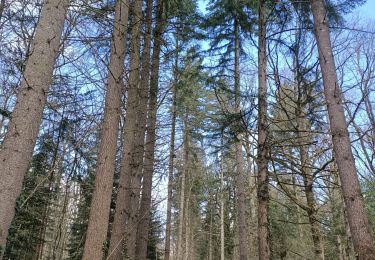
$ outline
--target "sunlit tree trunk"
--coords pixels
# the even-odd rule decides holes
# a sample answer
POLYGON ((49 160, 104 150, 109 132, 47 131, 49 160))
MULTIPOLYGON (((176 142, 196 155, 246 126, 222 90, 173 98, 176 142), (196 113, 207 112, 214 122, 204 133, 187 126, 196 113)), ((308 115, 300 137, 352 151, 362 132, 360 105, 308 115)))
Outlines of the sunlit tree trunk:
POLYGON ((186 113, 184 117, 184 154, 183 169, 181 172, 180 198, 178 215, 179 215, 178 228, 177 246, 176 259, 182 259, 183 255, 182 247, 183 243, 183 231, 184 221, 185 203, 185 199, 186 177, 187 177, 189 170, 189 165, 188 167, 189 161, 189 135, 188 118, 188 114, 189 113, 185 112, 186 113))
POLYGON ((41 16, 36 29, 31 52, 26 65, 16 103, 8 129, 0 149, 0 249, 0 259, 2 258, 10 225, 15 213, 15 206, 16 200, 21 191, 23 179, 30 162, 42 119, 42 115, 51 83, 55 61, 59 50, 62 31, 63 31, 65 18, 70 0, 49 0, 44 3, 42 10, 41 16))
POLYGON ((142 15, 142 0, 135 0, 133 6, 134 19, 131 29, 130 72, 128 90, 128 96, 126 108, 126 121, 123 134, 124 138, 118 194, 117 195, 116 206, 108 256, 109 259, 119 260, 124 258, 124 246, 126 253, 126 259, 134 259, 135 251, 135 236, 137 224, 136 216, 138 210, 133 206, 139 206, 132 203, 134 198, 138 198, 140 190, 139 179, 137 175, 138 172, 133 170, 135 164, 134 159, 135 139, 137 130, 137 120, 139 89, 138 89, 140 70, 140 31, 142 15))
MULTIPOLYGON (((178 45, 177 43, 177 48, 175 61, 174 76, 174 82, 172 88, 172 92, 173 97, 172 102, 172 114, 171 131, 170 148, 169 154, 168 177, 168 189, 167 206, 166 229, 166 234, 165 247, 164 254, 165 260, 169 260, 170 256, 170 242, 172 222, 173 185, 174 160, 175 154, 175 137, 176 123, 177 111, 176 106, 177 92, 176 83, 177 85, 178 67, 178 45)), ((178 43, 178 39, 177 42, 178 43)))
POLYGON ((121 97, 121 92, 123 84, 124 64, 124 60, 126 52, 126 41, 128 18, 128 0, 117 0, 115 8, 115 17, 112 35, 112 42, 109 66, 104 118, 102 125, 95 181, 93 195, 91 203, 89 220, 83 256, 83 260, 101 260, 103 257, 103 246, 107 237, 108 225, 115 167, 116 148, 118 135, 120 113, 121 97))
POLYGON ((339 85, 337 81, 336 70, 330 38, 326 8, 323 0, 311 0, 311 4, 314 21, 314 30, 319 53, 319 59, 323 77, 324 93, 328 112, 334 152, 339 174, 345 204, 348 216, 348 220, 353 240, 354 249, 359 259, 368 260, 375 259, 375 253, 372 234, 370 229, 367 215, 365 209, 362 195, 351 148, 350 140, 345 118, 344 110, 342 102, 342 93, 339 85))
MULTIPOLYGON (((141 260, 146 259, 147 253, 148 234, 150 221, 150 212, 152 200, 151 198, 152 186, 152 181, 154 170, 156 138, 156 121, 158 104, 157 104, 159 76, 160 50, 161 44, 160 38, 162 37, 163 29, 162 17, 163 7, 163 1, 159 0, 157 6, 157 18, 154 34, 154 44, 152 62, 152 67, 150 83, 150 93, 148 113, 147 139, 145 146, 145 155, 144 170, 142 191, 142 195, 139 213, 140 219, 137 233, 136 258, 141 260)), ((152 6, 152 0, 147 1, 148 6, 152 6)), ((150 17, 152 9, 148 9, 150 17)), ((151 34, 151 28, 149 26, 149 34, 151 34)), ((151 20, 150 18, 149 24, 151 26, 151 20)))

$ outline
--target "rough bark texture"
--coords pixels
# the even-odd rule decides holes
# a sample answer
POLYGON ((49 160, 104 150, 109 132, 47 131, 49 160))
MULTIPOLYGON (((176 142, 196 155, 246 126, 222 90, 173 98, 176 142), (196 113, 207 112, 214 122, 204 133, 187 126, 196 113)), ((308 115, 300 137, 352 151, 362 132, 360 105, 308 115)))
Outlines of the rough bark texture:
POLYGON ((31 159, 42 118, 43 111, 47 98, 48 91, 51 83, 54 65, 58 52, 66 14, 70 0, 47 0, 44 4, 39 22, 37 26, 34 39, 32 45, 31 53, 28 59, 15 106, 9 126, 8 131, 0 148, 0 258, 1 260, 5 245, 9 227, 14 216, 15 210, 15 202, 21 191, 23 179, 31 159))
MULTIPOLYGON (((170 245, 171 233, 172 219, 173 187, 173 176, 174 168, 175 146, 175 136, 176 124, 177 110, 176 106, 177 92, 176 84, 177 84, 178 57, 176 57, 175 65, 174 80, 175 81, 172 87, 173 94, 172 107, 172 114, 171 133, 169 161, 168 170, 168 190, 167 205, 166 228, 166 235, 164 255, 164 260, 170 260, 170 245)), ((178 52, 176 52, 176 56, 178 56, 178 52)))
POLYGON ((119 185, 119 190, 117 196, 116 207, 110 243, 108 259, 112 259, 119 260, 124 258, 124 245, 126 248, 126 259, 134 259, 135 247, 130 246, 135 244, 135 236, 130 237, 130 241, 128 239, 128 234, 132 233, 136 233, 136 223, 135 215, 136 211, 131 203, 133 197, 139 197, 139 186, 137 178, 137 171, 133 171, 134 162, 135 156, 134 157, 135 139, 137 130, 137 112, 139 89, 138 91, 139 77, 140 53, 140 28, 142 16, 141 8, 143 0, 135 0, 133 8, 134 18, 131 33, 130 72, 128 90, 128 97, 126 109, 126 121, 124 129, 124 138, 120 176, 119 185))
POLYGON ((176 118, 176 113, 177 115, 176 106, 176 86, 174 83, 173 88, 172 120, 171 133, 170 148, 168 176, 168 189, 167 206, 166 229, 166 235, 164 255, 165 255, 165 260, 169 260, 170 256, 170 243, 171 231, 172 219, 173 187, 173 171, 174 167, 175 147, 175 140, 176 118))
MULTIPOLYGON (((237 133, 237 140, 235 145, 236 159, 236 178, 237 200, 237 211, 239 238, 239 252, 240 260, 247 260, 247 224, 246 220, 245 189, 246 177, 245 179, 244 163, 242 149, 242 133, 237 133)), ((234 74, 235 84, 234 88, 235 96, 235 112, 238 118, 236 123, 238 132, 242 127, 240 115, 241 114, 240 95, 240 67, 239 63, 240 55, 239 28, 237 19, 236 17, 234 23, 235 45, 235 63, 234 74)))
MULTIPOLYGON (((146 126, 148 93, 150 76, 150 56, 151 34, 152 1, 147 0, 147 7, 145 19, 146 25, 146 30, 143 44, 144 47, 141 58, 141 77, 137 91, 136 118, 136 123, 134 131, 134 146, 132 151, 130 169, 130 178, 127 187, 131 188, 126 190, 125 199, 125 205, 128 205, 126 209, 127 212, 125 221, 126 241, 125 247, 127 259, 138 259, 136 256, 136 247, 137 229, 139 222, 139 212, 141 188, 142 184, 144 147, 146 126)), ((135 12, 135 17, 142 19, 142 4, 143 0, 135 4, 134 8, 135 12)), ((138 24, 143 21, 139 19, 138 24)))
POLYGON ((103 258, 103 246, 107 236, 110 206, 111 201, 115 164, 116 148, 118 133, 121 99, 121 91, 123 84, 124 61, 126 50, 126 41, 128 18, 128 0, 118 0, 115 7, 115 17, 112 35, 112 42, 109 66, 104 118, 102 125, 100 142, 94 189, 91 205, 83 257, 84 260, 99 260, 103 258))
POLYGON ((178 222, 177 245, 176 259, 183 259, 182 244, 183 246, 183 233, 185 205, 185 197, 186 179, 189 172, 188 159, 189 161, 189 137, 188 120, 188 116, 187 112, 184 118, 184 135, 183 139, 184 147, 184 162, 183 169, 181 173, 181 183, 180 190, 181 190, 179 199, 180 199, 179 205, 178 218, 179 218, 178 222))
MULTIPOLYGON (((150 212, 152 200, 151 196, 152 188, 152 181, 154 169, 155 154, 156 136, 157 103, 158 89, 160 54, 161 43, 160 39, 162 35, 163 26, 162 21, 163 1, 159 0, 157 8, 157 18, 154 34, 154 44, 152 62, 152 67, 150 85, 150 92, 148 116, 147 137, 145 149, 145 158, 141 202, 139 212, 140 220, 138 225, 136 251, 136 259, 145 260, 147 256, 148 235, 150 220, 150 212)), ((149 34, 151 34, 151 21, 152 1, 148 0, 147 4, 150 6, 149 34)))
POLYGON ((355 251, 359 259, 364 260, 375 259, 375 252, 373 244, 373 239, 365 209, 362 195, 356 171, 349 135, 347 128, 342 100, 342 93, 337 81, 336 71, 330 38, 328 23, 324 1, 322 0, 312 0, 311 2, 314 21, 314 30, 319 53, 319 59, 323 77, 324 93, 328 112, 334 152, 340 178, 342 191, 346 208, 355 251))
POLYGON ((258 116, 258 153, 257 157, 258 173, 258 242, 259 260, 266 260, 270 259, 269 235, 268 224, 268 209, 269 199, 268 176, 268 158, 267 160, 268 148, 266 143, 267 133, 267 110, 266 95, 267 91, 266 70, 266 32, 265 9, 265 0, 259 0, 259 24, 258 57, 258 116))

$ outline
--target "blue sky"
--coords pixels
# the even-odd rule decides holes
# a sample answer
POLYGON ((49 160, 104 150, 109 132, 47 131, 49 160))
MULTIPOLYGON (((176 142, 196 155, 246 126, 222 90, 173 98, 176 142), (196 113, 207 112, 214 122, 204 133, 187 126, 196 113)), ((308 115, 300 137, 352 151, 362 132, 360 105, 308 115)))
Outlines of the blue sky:
POLYGON ((358 8, 357 12, 361 13, 361 16, 372 19, 375 19, 375 0, 367 0, 367 2, 362 7, 358 8))

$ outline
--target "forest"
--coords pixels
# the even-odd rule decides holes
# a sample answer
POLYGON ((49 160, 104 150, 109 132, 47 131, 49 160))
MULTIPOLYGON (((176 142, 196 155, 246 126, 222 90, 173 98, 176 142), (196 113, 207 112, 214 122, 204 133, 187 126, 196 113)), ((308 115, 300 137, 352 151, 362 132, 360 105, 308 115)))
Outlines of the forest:
POLYGON ((13 0, 0 0, 0 260, 329 260, 375 260, 375 2, 370 0, 13 0))

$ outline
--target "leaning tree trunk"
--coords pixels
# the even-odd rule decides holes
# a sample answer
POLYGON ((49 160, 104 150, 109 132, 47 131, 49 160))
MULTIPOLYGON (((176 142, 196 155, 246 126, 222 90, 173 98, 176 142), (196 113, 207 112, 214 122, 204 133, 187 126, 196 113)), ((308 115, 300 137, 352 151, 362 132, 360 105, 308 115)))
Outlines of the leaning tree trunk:
MULTIPOLYGON (((162 37, 163 29, 162 17, 163 5, 163 1, 159 0, 157 6, 157 18, 154 34, 154 44, 152 62, 152 67, 150 83, 150 93, 148 117, 147 136, 145 151, 144 174, 143 178, 142 195, 139 213, 140 219, 137 232, 136 245, 136 252, 135 252, 137 259, 145 260, 147 256, 148 234, 150 222, 150 212, 152 200, 151 198, 152 186, 152 181, 154 169, 156 137, 156 120, 158 103, 157 105, 159 70, 161 43, 160 38, 162 37)), ((149 34, 151 34, 151 20, 149 20, 150 23, 149 34)), ((148 0, 148 5, 152 4, 152 0, 148 0)), ((150 7, 150 18, 152 9, 150 7)))
POLYGON ((20 90, 17 96, 17 102, 13 112, 8 131, 0 148, 0 240, 0 260, 2 257, 10 225, 15 213, 15 206, 16 200, 21 191, 23 179, 31 159, 42 118, 43 111, 47 98, 48 91, 52 81, 54 65, 59 49, 66 14, 69 4, 69 0, 47 0, 44 4, 32 44, 32 49, 30 53, 22 79, 20 90))
POLYGON ((124 142, 123 146, 121 168, 119 184, 119 190, 117 195, 116 208, 109 248, 108 259, 121 260, 124 256, 124 246, 126 246, 128 259, 134 259, 135 247, 131 247, 134 241, 127 241, 127 235, 132 232, 135 233, 134 223, 136 223, 131 204, 131 196, 137 196, 139 189, 136 184, 137 171, 133 171, 134 161, 134 152, 135 144, 134 140, 137 132, 137 112, 139 90, 138 92, 140 58, 140 31, 142 15, 142 0, 136 0, 133 7, 134 19, 131 34, 130 70, 128 90, 128 97, 126 109, 126 123, 124 129, 124 142), (129 221, 134 224, 129 226, 129 221))
POLYGON ((361 260, 375 259, 375 253, 372 234, 371 233, 358 178, 356 173, 356 169, 351 147, 350 140, 345 118, 344 110, 342 102, 342 93, 337 80, 335 64, 332 49, 328 24, 327 13, 323 0, 311 0, 314 23, 314 30, 318 48, 320 64, 323 77, 324 93, 328 112, 334 152, 339 174, 345 204, 348 216, 349 225, 351 230, 355 252, 361 260))
MULTIPOLYGON (((237 200, 237 211, 239 239, 239 248, 240 260, 247 260, 247 234, 248 236, 247 227, 246 217, 245 190, 245 184, 246 182, 245 177, 243 156, 242 149, 242 133, 237 133, 237 138, 235 146, 236 160, 236 178, 237 200)), ((235 112, 237 117, 238 117, 236 121, 237 131, 241 131, 242 127, 241 117, 240 94, 240 73, 239 62, 240 56, 239 27, 237 18, 236 16, 234 23, 235 49, 235 63, 234 74, 235 84, 234 88, 235 96, 235 112)))
POLYGON ((259 260, 266 260, 270 259, 268 216, 269 193, 268 184, 268 161, 267 157, 268 151, 268 147, 266 143, 267 133, 267 109, 266 96, 267 90, 266 67, 266 32, 265 9, 265 0, 259 0, 259 17, 258 64, 258 114, 259 112, 258 121, 258 153, 257 157, 258 173, 258 240, 259 260))
POLYGON ((115 7, 115 17, 112 35, 113 42, 112 42, 109 67, 104 119, 102 125, 97 166, 96 171, 95 184, 91 203, 89 220, 83 256, 83 260, 101 260, 103 257, 103 246, 107 237, 108 225, 115 167, 115 162, 121 101, 121 92, 123 84, 124 62, 126 51, 126 41, 128 18, 128 0, 118 0, 115 7))

